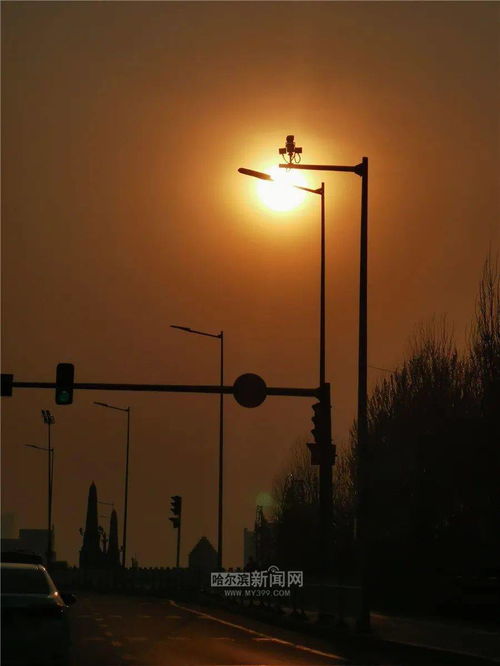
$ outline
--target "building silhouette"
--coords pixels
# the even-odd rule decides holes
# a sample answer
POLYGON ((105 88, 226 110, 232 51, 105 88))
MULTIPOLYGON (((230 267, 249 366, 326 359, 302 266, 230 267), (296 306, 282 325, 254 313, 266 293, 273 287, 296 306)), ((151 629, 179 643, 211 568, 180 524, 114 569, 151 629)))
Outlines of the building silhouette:
MULTIPOLYGON (((45 563, 46 562, 48 535, 47 529, 35 529, 23 528, 19 530, 19 536, 16 538, 1 538, 1 549, 2 553, 13 552, 39 555, 45 563)), ((52 530, 52 538, 53 560, 56 560, 55 545, 54 530, 52 530)))
POLYGON ((243 567, 246 567, 250 560, 256 561, 257 557, 256 552, 255 530, 251 530, 247 528, 244 528, 243 533, 243 567))

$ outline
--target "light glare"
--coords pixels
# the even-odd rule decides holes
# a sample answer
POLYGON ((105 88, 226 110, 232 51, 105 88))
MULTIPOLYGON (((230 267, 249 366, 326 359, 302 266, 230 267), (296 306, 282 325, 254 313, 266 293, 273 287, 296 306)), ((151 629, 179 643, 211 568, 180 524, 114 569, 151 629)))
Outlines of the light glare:
POLYGON ((288 211, 302 203, 306 193, 293 187, 293 185, 304 185, 301 175, 291 170, 290 171, 274 167, 264 170, 273 177, 273 181, 258 181, 258 193, 260 198, 263 203, 272 209, 278 211, 288 211))

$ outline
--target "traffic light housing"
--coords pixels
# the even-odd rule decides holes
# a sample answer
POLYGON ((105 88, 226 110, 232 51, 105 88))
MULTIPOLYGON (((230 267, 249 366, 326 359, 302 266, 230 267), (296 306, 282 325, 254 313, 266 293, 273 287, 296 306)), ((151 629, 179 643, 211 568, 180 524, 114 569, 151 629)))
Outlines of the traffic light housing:
POLYGON ((332 445, 331 428, 331 415, 330 392, 330 387, 329 383, 325 383, 321 388, 320 397, 320 401, 313 405, 313 418, 312 416, 313 427, 311 431, 315 442, 306 443, 311 453, 311 465, 317 465, 326 464, 333 465, 335 457, 335 446, 332 445))
POLYGON ((12 396, 13 384, 13 374, 1 373, 1 396, 12 396))
POLYGON ((56 381, 55 402, 59 405, 67 405, 73 402, 74 369, 74 365, 70 363, 58 363, 56 371, 56 381))
POLYGON ((168 519, 171 521, 174 528, 179 528, 181 520, 182 508, 182 497, 177 495, 171 497, 171 511, 175 516, 168 519))

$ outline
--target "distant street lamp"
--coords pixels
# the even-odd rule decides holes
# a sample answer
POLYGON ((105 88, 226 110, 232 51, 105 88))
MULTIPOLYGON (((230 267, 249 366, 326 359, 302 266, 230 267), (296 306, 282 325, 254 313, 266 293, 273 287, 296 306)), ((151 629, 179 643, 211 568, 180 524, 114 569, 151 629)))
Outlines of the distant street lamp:
POLYGON ((221 390, 219 400, 219 474, 218 521, 218 545, 217 549, 218 557, 218 568, 222 569, 223 535, 223 458, 224 438, 223 425, 224 405, 222 388, 224 384, 223 378, 224 368, 224 332, 222 331, 218 334, 212 334, 193 329, 189 327, 175 325, 171 325, 171 327, 187 332, 213 338, 220 339, 220 382, 221 390))
POLYGON ((124 504, 123 540, 122 557, 122 567, 125 568, 126 564, 126 552, 127 530, 128 491, 129 463, 130 430, 130 413, 131 409, 130 406, 126 408, 117 407, 103 402, 93 401, 96 405, 128 413, 127 414, 127 424, 126 447, 125 479, 124 504))
POLYGON ((357 443, 357 493, 358 497, 357 508, 357 542, 360 567, 361 589, 362 596, 361 609, 357 624, 359 631, 370 631, 370 618, 368 564, 368 546, 366 537, 367 521, 367 467, 366 463, 368 426, 367 367, 367 273, 368 247, 368 157, 363 157, 362 162, 354 166, 338 165, 311 165, 299 163, 301 159, 302 148, 296 148, 293 135, 288 135, 285 147, 278 150, 285 161, 278 167, 288 169, 317 170, 353 173, 361 177, 360 271, 359 286, 358 378, 357 443))
POLYGON ((48 526, 47 549, 47 567, 50 567, 52 560, 52 540, 51 536, 52 530, 52 506, 53 482, 54 449, 50 447, 50 439, 49 441, 49 447, 43 447, 32 444, 25 444, 26 447, 32 448, 44 451, 48 453, 48 526))

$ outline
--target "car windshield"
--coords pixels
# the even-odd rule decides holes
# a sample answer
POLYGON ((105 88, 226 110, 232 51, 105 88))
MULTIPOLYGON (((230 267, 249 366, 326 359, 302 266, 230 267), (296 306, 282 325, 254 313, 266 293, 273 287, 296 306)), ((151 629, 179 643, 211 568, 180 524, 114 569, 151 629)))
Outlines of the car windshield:
POLYGON ((46 576, 43 570, 39 569, 18 569, 2 568, 1 575, 1 592, 13 594, 51 594, 51 590, 46 576))

